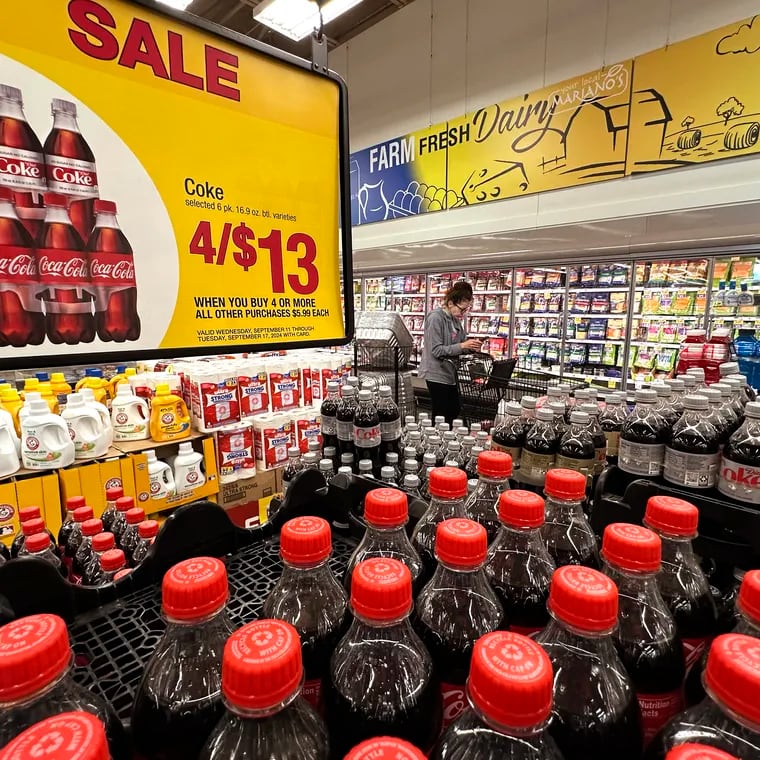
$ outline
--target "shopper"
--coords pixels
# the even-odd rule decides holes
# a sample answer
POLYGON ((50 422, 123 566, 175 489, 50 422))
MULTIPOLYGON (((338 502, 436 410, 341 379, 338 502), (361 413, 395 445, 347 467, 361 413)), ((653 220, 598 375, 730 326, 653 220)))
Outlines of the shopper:
POLYGON ((450 424, 459 415, 460 403, 456 380, 456 363, 459 356, 464 353, 480 351, 481 343, 478 339, 467 338, 461 321, 472 303, 473 297, 472 287, 466 281, 457 281, 445 293, 443 306, 429 313, 425 318, 423 354, 419 369, 419 377, 425 380, 431 397, 433 418, 440 415, 450 424))

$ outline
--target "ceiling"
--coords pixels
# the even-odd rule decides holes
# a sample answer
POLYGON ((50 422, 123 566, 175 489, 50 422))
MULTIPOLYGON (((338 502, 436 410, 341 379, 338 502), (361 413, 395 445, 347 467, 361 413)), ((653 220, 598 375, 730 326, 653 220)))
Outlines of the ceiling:
MULTIPOLYGON (((311 59, 311 42, 309 38, 297 43, 253 20, 253 11, 263 0, 193 0, 187 10, 189 12, 260 41, 307 59, 311 59)), ((362 0, 358 5, 325 26, 325 31, 330 49, 342 44, 382 20, 396 11, 410 4, 414 0, 362 0)))

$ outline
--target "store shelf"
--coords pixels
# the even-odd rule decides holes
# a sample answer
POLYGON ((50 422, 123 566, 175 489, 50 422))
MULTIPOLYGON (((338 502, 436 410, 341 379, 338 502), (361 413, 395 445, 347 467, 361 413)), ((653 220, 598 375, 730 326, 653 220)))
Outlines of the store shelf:
POLYGON ((573 289, 573 292, 581 293, 586 292, 626 292, 630 289, 630 285, 618 285, 616 286, 580 286, 573 289))
POLYGON ((565 341, 569 343, 590 344, 596 344, 605 343, 617 345, 622 345, 626 344, 624 340, 603 338, 597 339, 588 339, 566 338, 565 341))
POLYGON ((708 286, 706 284, 701 286, 688 285, 680 286, 660 286, 650 285, 642 286, 638 285, 634 287, 636 291, 652 290, 663 291, 700 291, 707 290, 708 286))
POLYGON ((522 335, 515 335, 514 338, 522 340, 532 340, 544 342, 548 342, 557 343, 562 342, 562 338, 546 337, 542 336, 522 335))
POLYGON ((555 287, 536 287, 524 286, 518 289, 522 293, 551 293, 560 292, 564 293, 566 289, 565 286, 555 287))
POLYGON ((625 319, 627 315, 626 313, 614 314, 581 313, 580 313, 571 312, 567 314, 568 319, 580 318, 589 319, 593 319, 597 318, 604 319, 625 319))
POLYGON ((516 312, 515 315, 517 317, 536 317, 541 318, 545 317, 549 318, 556 317, 563 317, 563 311, 558 311, 556 312, 516 312))
POLYGON ((668 348, 680 348, 682 344, 680 343, 667 343, 655 341, 630 341, 630 345, 635 346, 646 346, 668 348))
POLYGON ((709 318, 712 320, 735 321, 760 321, 760 315, 725 315, 711 314, 709 318))
POLYGON ((677 315, 655 314, 632 314, 632 319, 666 319, 673 320, 677 319, 686 320, 702 320, 704 315, 677 315))

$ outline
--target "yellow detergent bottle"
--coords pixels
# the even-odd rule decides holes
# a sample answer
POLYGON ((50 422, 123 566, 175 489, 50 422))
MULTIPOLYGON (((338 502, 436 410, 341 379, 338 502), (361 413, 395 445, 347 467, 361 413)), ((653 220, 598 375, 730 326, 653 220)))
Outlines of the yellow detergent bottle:
POLYGON ((56 396, 53 392, 51 382, 40 382, 37 389, 43 400, 45 400, 51 412, 55 414, 60 414, 60 407, 56 396))
POLYGON ((20 393, 21 400, 25 399, 26 392, 31 391, 38 391, 39 383, 39 379, 35 377, 33 378, 26 378, 24 382, 24 386, 22 391, 20 393))
POLYGON ((13 387, 10 383, 4 382, 5 383, 0 383, 0 395, 4 390, 8 390, 13 389, 13 387))
POLYGON ((191 431, 190 417, 185 403, 181 397, 171 393, 169 385, 165 383, 159 383, 156 388, 156 392, 151 405, 150 428, 151 438, 158 442, 172 441, 188 437, 191 431))
POLYGON ((60 408, 65 407, 68 396, 72 393, 73 389, 71 385, 67 382, 63 373, 59 372, 56 372, 51 374, 51 388, 58 401, 60 408))
POLYGON ((128 383, 127 369, 125 365, 119 365, 116 369, 116 373, 110 378, 108 390, 109 399, 113 400, 116 396, 118 384, 128 383))
POLYGON ((24 403, 19 394, 16 390, 11 388, 0 392, 0 402, 5 410, 11 414, 17 435, 20 435, 21 431, 19 416, 19 412, 24 403))
POLYGON ((96 402, 106 405, 108 398, 108 381, 104 379, 102 370, 97 368, 87 368, 85 377, 76 383, 75 389, 78 393, 83 387, 92 389, 96 402))

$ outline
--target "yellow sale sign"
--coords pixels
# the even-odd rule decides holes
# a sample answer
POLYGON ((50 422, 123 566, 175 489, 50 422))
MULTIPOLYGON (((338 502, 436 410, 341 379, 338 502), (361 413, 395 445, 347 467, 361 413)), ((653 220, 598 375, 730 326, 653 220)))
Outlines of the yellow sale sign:
MULTIPOLYGON (((344 341, 350 328, 340 300, 339 222, 346 151, 342 128, 344 91, 339 79, 313 73, 305 62, 275 57, 243 44, 215 27, 120 0, 7 0, 0 29, 0 356, 6 366, 81 356, 128 357, 147 352, 184 353, 344 341)), ((343 224, 344 268, 350 273, 350 228, 343 224)))

